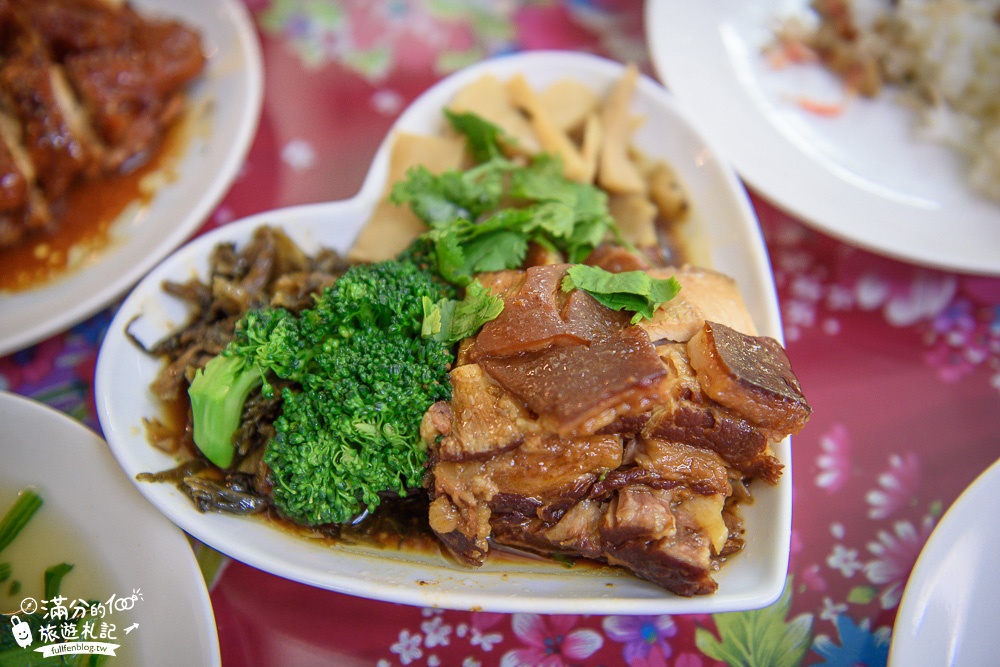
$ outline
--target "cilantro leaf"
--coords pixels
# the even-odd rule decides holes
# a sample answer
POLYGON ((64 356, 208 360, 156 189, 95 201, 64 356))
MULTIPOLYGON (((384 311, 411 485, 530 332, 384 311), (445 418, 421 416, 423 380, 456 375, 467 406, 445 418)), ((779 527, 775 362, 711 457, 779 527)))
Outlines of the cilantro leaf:
POLYGON ((579 263, 610 235, 620 238, 620 234, 608 208, 608 194, 592 184, 576 182, 565 178, 560 158, 543 154, 524 164, 507 159, 500 150, 499 142, 506 139, 503 131, 476 115, 445 112, 455 129, 466 135, 471 153, 480 163, 467 170, 450 170, 434 175, 421 166, 411 169, 404 180, 393 186, 389 201, 408 205, 430 228, 423 237, 433 243, 438 273, 446 280, 460 286, 468 285, 477 272, 520 268, 532 243, 560 253, 571 263, 579 263))
POLYGON ((408 203, 414 213, 429 226, 433 227, 460 219, 474 221, 485 213, 498 207, 503 193, 503 175, 509 164, 506 160, 498 159, 467 170, 448 170, 440 174, 433 174, 425 166, 417 165, 408 171, 405 179, 394 184, 389 201, 396 204, 408 203))
POLYGON ((502 298, 491 293, 476 279, 467 286, 464 298, 460 301, 446 298, 435 302, 427 297, 423 297, 424 318, 423 322, 422 335, 449 344, 473 335, 487 322, 493 320, 502 312, 504 304, 502 298))
POLYGON ((500 145, 501 139, 508 143, 514 143, 514 139, 505 133, 502 129, 479 116, 471 113, 458 113, 445 109, 445 114, 451 125, 458 132, 465 135, 470 152, 477 163, 485 162, 502 156, 500 145))
POLYGON ((569 268, 561 286, 563 290, 582 289, 604 306, 617 310, 626 310, 634 312, 631 322, 633 325, 643 318, 651 319, 658 308, 671 299, 680 291, 681 286, 673 276, 667 279, 656 279, 642 271, 635 271, 612 273, 595 266, 577 264, 569 268))

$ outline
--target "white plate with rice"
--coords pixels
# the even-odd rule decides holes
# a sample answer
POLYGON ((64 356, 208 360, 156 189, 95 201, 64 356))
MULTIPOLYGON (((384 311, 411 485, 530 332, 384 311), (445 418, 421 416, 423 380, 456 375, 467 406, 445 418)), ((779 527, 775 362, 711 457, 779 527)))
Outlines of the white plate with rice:
MULTIPOLYGON (((887 91, 875 99, 852 98, 838 115, 826 116, 804 109, 801 99, 838 104, 845 98, 842 83, 817 63, 775 69, 762 54, 780 22, 794 16, 810 17, 809 0, 722 0, 705 4, 694 0, 648 0, 646 7, 647 33, 653 60, 663 82, 674 92, 696 126, 725 154, 748 184, 765 197, 825 233, 881 254, 937 268, 988 275, 1000 275, 1000 202, 976 193, 970 185, 967 162, 949 147, 915 138, 913 112, 887 91)), ((994 146, 996 162, 1000 163, 1000 146, 994 146)), ((1000 88, 986 94, 1000 97, 1000 88)))

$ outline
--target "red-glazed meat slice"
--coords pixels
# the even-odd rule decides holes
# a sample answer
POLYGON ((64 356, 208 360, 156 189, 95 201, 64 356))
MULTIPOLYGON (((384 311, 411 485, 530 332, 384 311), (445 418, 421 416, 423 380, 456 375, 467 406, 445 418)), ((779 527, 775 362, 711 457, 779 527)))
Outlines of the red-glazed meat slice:
POLYGON ((27 205, 28 189, 27 180, 17 165, 12 152, 0 134, 0 213, 15 211, 27 205))
POLYGON ((21 125, 23 145, 35 169, 39 184, 49 197, 61 197, 73 182, 91 163, 92 155, 83 136, 72 127, 70 109, 60 104, 53 65, 43 57, 31 53, 17 56, 6 61, 0 71, 0 92, 13 115, 21 125))
POLYGON ((722 324, 707 321, 702 328, 688 343, 687 348, 691 365, 697 373, 699 383, 704 392, 714 400, 762 427, 793 434, 802 429, 812 411, 803 394, 786 353, 778 341, 771 338, 746 335, 722 324))
POLYGON ((155 23, 138 32, 136 42, 113 49, 105 49, 70 55, 66 60, 67 74, 102 138, 110 147, 108 168, 134 168, 136 158, 141 163, 162 138, 163 128, 177 117, 181 110, 179 91, 200 73, 204 65, 204 57, 197 34, 182 26, 172 23, 155 23))
POLYGON ((577 290, 567 294, 561 290, 561 283, 567 268, 565 264, 530 267, 525 273, 523 280, 514 292, 505 298, 504 309, 497 318, 483 326, 476 339, 475 358, 507 356, 543 350, 550 347, 585 344, 603 338, 627 324, 627 316, 603 307, 585 293, 577 290))
POLYGON ((499 384, 517 397, 548 426, 563 436, 592 433, 622 417, 647 412, 660 398, 661 383, 666 377, 666 369, 645 333, 637 327, 628 327, 603 340, 587 345, 557 347, 531 354, 481 359, 480 364, 499 384))

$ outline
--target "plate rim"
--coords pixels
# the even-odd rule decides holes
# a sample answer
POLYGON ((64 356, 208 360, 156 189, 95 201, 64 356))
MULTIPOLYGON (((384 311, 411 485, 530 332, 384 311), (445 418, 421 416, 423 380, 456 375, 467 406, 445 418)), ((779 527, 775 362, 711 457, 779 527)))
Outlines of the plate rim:
MULTIPOLYGON (((1000 459, 997 459, 978 475, 959 495, 942 516, 919 553, 904 588, 893 626, 888 661, 889 667, 904 667, 908 664, 899 661, 913 658, 912 651, 909 647, 916 641, 917 630, 925 607, 921 598, 933 591, 935 587, 928 581, 940 566, 940 560, 949 553, 949 547, 945 542, 957 532, 962 532, 963 519, 974 517, 983 510, 979 502, 983 494, 993 497, 1000 488, 1000 459)), ((950 644, 949 650, 943 650, 939 657, 955 660, 954 644, 950 644)), ((952 635, 948 639, 953 642, 956 636, 952 635)), ((955 666, 961 663, 948 661, 955 666)))

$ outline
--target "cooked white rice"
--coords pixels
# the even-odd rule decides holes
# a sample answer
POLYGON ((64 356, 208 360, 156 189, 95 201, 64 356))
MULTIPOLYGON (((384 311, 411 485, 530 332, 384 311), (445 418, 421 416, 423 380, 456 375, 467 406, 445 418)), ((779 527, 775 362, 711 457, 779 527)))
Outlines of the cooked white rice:
MULTIPOLYGON (((902 92, 903 98, 917 110, 916 131, 919 137, 949 145, 968 158, 968 181, 975 190, 1000 202, 1000 0, 853 0, 845 0, 859 33, 852 40, 852 49, 862 57, 874 57, 884 82, 902 92)), ((831 0, 814 0, 814 4, 830 6, 831 0)))

